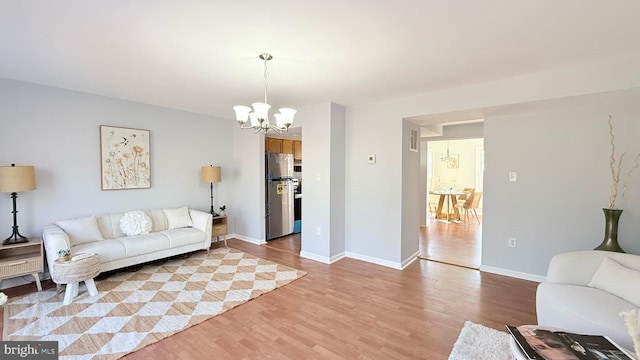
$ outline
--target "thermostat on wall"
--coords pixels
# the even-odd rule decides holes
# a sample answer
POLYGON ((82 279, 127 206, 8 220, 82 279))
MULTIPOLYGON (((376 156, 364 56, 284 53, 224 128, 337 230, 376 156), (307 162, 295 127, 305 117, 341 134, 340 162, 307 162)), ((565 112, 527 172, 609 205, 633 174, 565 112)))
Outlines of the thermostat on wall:
POLYGON ((372 154, 368 155, 368 163, 371 164, 375 164, 376 162, 376 156, 375 154, 372 154))

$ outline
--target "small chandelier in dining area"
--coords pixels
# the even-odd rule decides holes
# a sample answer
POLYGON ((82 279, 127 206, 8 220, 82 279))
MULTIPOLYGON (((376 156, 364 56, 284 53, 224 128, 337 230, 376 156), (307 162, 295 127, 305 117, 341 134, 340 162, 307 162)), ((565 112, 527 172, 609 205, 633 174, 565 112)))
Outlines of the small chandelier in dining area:
POLYGON ((242 129, 252 129, 257 133, 261 131, 266 133, 269 129, 280 134, 292 125, 296 110, 289 108, 280 108, 278 113, 274 115, 274 123, 269 122, 269 110, 271 107, 267 101, 268 73, 267 62, 273 59, 273 56, 267 53, 259 54, 259 58, 264 61, 264 103, 257 102, 252 104, 253 109, 250 107, 242 105, 234 106, 233 108, 235 112, 236 118, 242 129))
POLYGON ((441 156, 440 160, 443 162, 447 162, 451 161, 452 157, 450 156, 449 147, 449 143, 447 143, 447 147, 446 154, 441 154, 441 156))

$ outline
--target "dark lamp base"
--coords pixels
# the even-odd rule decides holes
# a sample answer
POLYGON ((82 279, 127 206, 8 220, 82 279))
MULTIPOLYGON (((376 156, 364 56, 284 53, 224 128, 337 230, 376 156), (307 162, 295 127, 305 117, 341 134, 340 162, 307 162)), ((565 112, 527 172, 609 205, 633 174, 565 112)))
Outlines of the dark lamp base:
POLYGON ((15 238, 11 237, 7 239, 6 238, 3 242, 3 245, 6 245, 23 243, 29 242, 27 238, 21 238, 23 237, 15 238))

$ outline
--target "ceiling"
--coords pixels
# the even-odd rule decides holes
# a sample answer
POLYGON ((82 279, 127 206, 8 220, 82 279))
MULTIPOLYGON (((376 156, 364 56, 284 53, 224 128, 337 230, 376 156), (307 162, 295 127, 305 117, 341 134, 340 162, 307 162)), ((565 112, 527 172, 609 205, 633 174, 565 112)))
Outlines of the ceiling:
POLYGON ((490 0, 424 0, 402 1, 374 0, 328 0, 313 2, 294 0, 181 0, 104 1, 100 0, 17 1, 0 0, 0 77, 30 82, 128 100, 228 118, 233 118, 232 106, 261 101, 263 66, 257 55, 265 51, 275 56, 269 63, 269 102, 274 107, 296 107, 330 101, 346 106, 399 97, 588 62, 640 53, 640 0, 549 0, 527 1, 490 0))

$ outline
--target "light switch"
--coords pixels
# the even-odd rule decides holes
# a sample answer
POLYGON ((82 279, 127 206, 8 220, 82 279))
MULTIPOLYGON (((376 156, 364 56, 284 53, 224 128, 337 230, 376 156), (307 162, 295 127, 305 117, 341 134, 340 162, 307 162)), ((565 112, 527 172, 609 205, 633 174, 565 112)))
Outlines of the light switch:
POLYGON ((509 172, 509 181, 513 182, 517 181, 517 172, 509 172))
POLYGON ((320 173, 316 173, 315 178, 316 181, 320 181, 320 173))

